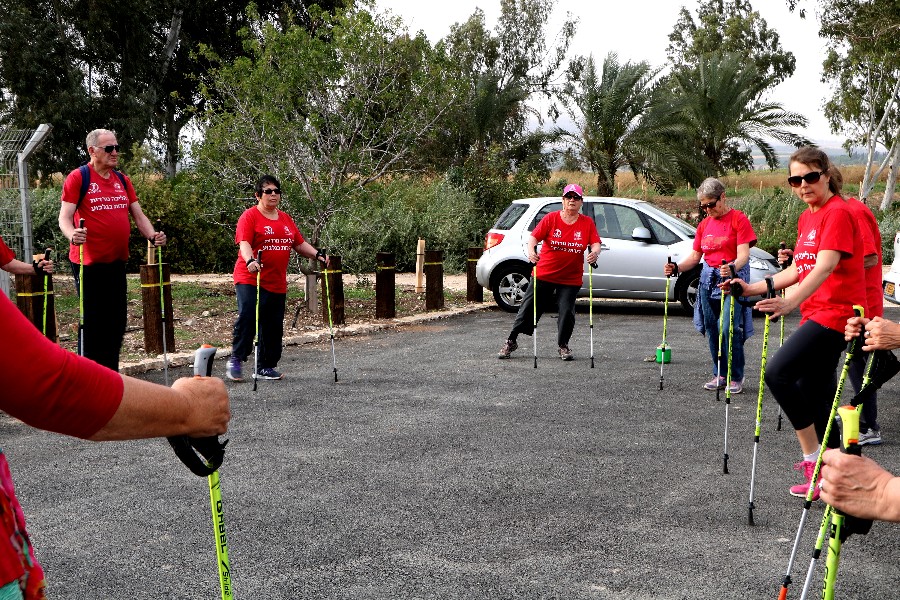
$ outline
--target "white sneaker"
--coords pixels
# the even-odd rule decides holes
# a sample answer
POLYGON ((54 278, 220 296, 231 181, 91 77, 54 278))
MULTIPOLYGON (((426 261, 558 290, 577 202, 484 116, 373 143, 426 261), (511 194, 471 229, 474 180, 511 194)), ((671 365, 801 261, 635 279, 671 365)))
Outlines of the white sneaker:
POLYGON ((870 428, 864 431, 861 431, 859 436, 858 445, 878 445, 882 444, 881 430, 879 430, 870 428))

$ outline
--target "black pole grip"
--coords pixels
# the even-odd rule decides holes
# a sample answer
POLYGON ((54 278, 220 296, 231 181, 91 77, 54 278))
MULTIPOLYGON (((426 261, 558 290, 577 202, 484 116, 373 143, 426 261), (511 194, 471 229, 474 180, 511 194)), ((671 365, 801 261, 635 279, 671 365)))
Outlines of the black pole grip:
POLYGON ((45 249, 44 256, 44 260, 47 261, 51 261, 52 248, 47 248, 45 249))
MULTIPOLYGON (((203 477, 208 476, 217 470, 222 465, 224 458, 224 451, 228 441, 222 442, 215 436, 200 438, 194 438, 187 436, 173 436, 167 438, 170 444, 178 457, 193 474, 203 477)), ((195 352, 194 376, 211 376, 216 348, 208 345, 204 345, 195 352)))

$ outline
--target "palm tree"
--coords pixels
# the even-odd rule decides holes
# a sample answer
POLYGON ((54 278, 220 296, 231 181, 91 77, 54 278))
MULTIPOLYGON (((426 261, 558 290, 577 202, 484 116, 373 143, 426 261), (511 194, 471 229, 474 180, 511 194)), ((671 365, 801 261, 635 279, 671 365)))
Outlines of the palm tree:
POLYGON ((793 146, 798 146, 810 143, 807 139, 786 129, 790 127, 805 127, 808 122, 804 116, 786 110, 778 103, 765 100, 763 96, 773 84, 772 77, 761 77, 753 63, 736 54, 711 54, 703 57, 694 65, 683 67, 673 72, 670 82, 678 109, 690 133, 690 137, 684 141, 691 151, 705 159, 712 174, 719 175, 731 170, 752 170, 752 149, 756 146, 762 153, 768 166, 773 169, 778 166, 778 159, 770 140, 774 139, 793 146))
POLYGON ((616 171, 627 168, 636 174, 646 175, 659 186, 671 181, 671 165, 677 161, 666 140, 678 136, 682 128, 670 103, 660 101, 660 96, 656 93, 658 69, 654 69, 646 62, 620 64, 617 55, 612 52, 605 57, 601 74, 597 73, 593 57, 572 63, 577 66, 570 70, 567 85, 562 95, 566 108, 578 129, 577 133, 566 132, 584 160, 597 175, 598 195, 613 196, 616 171))

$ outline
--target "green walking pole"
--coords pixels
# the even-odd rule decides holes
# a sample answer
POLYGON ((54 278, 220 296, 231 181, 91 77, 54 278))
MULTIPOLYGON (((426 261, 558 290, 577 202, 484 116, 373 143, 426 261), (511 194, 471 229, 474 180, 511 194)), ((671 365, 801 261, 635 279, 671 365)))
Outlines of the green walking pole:
MULTIPOLYGON (((718 321, 718 341, 717 364, 715 376, 716 376, 716 402, 720 401, 720 391, 722 387, 719 383, 722 378, 721 376, 722 370, 722 350, 723 336, 725 292, 722 290, 720 296, 720 309, 718 321)), ((728 264, 723 258, 722 265, 728 264)))
MULTIPOLYGON (((788 587, 792 582, 791 573, 793 565, 799 546, 801 536, 812 504, 821 467, 824 450, 824 444, 830 437, 833 423, 839 407, 843 389, 855 351, 860 346, 858 337, 854 337, 848 344, 841 372, 824 434, 822 438, 823 442, 820 449, 810 481, 808 490, 805 499, 797 532, 794 541, 779 596, 779 600, 786 600, 788 587)), ((864 317, 864 307, 854 304, 853 309, 856 316, 864 317)))
MULTIPOLYGON (((831 517, 831 527, 825 566, 825 572, 822 595, 822 600, 834 600, 836 581, 842 545, 852 533, 866 535, 871 527, 872 521, 849 516, 834 508, 831 517)), ((848 454, 861 455, 861 448, 858 444, 859 434, 859 412, 854 406, 843 406, 838 409, 837 420, 841 429, 841 451, 848 454)))
MULTIPOLYGON (((758 448, 760 440, 761 430, 762 408, 765 389, 764 381, 767 358, 767 351, 771 318, 768 312, 765 317, 764 334, 763 338, 757 406, 751 471, 749 505, 748 506, 748 525, 755 526, 753 512, 755 507, 754 503, 755 481, 755 472, 757 461, 758 448)), ((765 279, 768 289, 767 298, 774 298, 774 284, 771 276, 765 279)))
POLYGON ((256 392, 258 388, 258 365, 259 343, 259 319, 260 297, 260 277, 262 266, 261 260, 262 250, 258 250, 256 259, 258 267, 257 273, 256 292, 255 321, 254 356, 254 371, 253 378, 254 380, 253 391, 256 392))
MULTIPOLYGON (((338 382, 338 372, 336 367, 335 338, 332 317, 331 301, 329 283, 329 276, 330 272, 326 265, 324 272, 325 292, 331 342, 331 346, 333 362, 333 370, 334 382, 338 382)), ((327 264, 327 257, 321 249, 319 251, 325 259, 327 264)))
MULTIPOLYGON (((84 244, 87 242, 83 242, 79 247, 79 318, 78 341, 78 355, 85 356, 84 340, 85 332, 84 315, 85 317, 84 306, 84 244)), ((85 221, 82 217, 79 221, 79 228, 83 229, 85 221)))
POLYGON ((536 338, 537 324, 537 305, 536 288, 537 286, 536 269, 535 265, 532 270, 532 277, 531 281, 533 296, 533 330, 532 334, 533 344, 534 366, 535 370, 537 367, 537 342, 536 338))
MULTIPOLYGON (((733 340, 734 330, 733 326, 734 310, 734 294, 740 290, 739 284, 734 284, 734 289, 729 291, 729 321, 728 346, 727 375, 725 381, 725 412, 724 445, 723 474, 728 474, 728 458, 729 460, 728 447, 729 415, 731 400, 731 388, 730 384, 732 373, 733 340)), ((733 263, 729 264, 731 272, 732 278, 736 278, 735 269, 733 263)))
MULTIPOLYGON (((667 323, 669 296, 671 279, 671 275, 666 275, 666 281, 664 301, 664 315, 662 341, 661 345, 657 348, 656 355, 657 360, 660 364, 660 373, 659 390, 664 390, 664 364, 671 361, 671 351, 667 346, 667 323)), ((667 264, 672 264, 671 255, 667 259, 667 264)))
POLYGON ((595 261, 594 263, 589 263, 589 316, 590 338, 590 359, 591 361, 590 368, 595 368, 594 359, 594 348, 593 325, 593 293, 592 295, 593 270, 598 267, 595 261))
MULTIPOLYGON (((779 403, 778 407, 777 424, 776 431, 782 431, 783 412, 779 403)), ((780 343, 779 348, 783 346, 785 330, 785 320, 783 317, 780 321, 780 343)), ((780 244, 780 250, 786 250, 786 244, 783 240, 780 244)), ((783 300, 785 298, 786 294, 785 290, 781 290, 781 296, 783 300)), ((787 268, 785 264, 781 269, 787 268)))
MULTIPOLYGON (((166 319, 165 300, 163 276, 163 258, 161 246, 156 246, 157 252, 157 262, 159 270, 159 287, 161 311, 162 341, 164 364, 164 373, 165 385, 168 386, 169 382, 169 367, 167 355, 167 342, 166 319)), ((157 219, 156 232, 162 231, 162 227, 161 220, 157 219)))
MULTIPOLYGON (((47 336, 47 319, 49 295, 49 283, 50 275, 45 273, 44 278, 43 310, 42 319, 42 332, 45 337, 47 336)), ((45 248, 44 257, 45 261, 51 261, 52 248, 45 248)))

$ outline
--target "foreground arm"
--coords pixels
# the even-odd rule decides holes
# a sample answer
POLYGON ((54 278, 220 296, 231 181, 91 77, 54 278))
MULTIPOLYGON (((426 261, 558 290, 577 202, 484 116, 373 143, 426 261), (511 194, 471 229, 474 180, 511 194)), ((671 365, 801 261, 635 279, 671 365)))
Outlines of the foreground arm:
POLYGON ((134 439, 182 435, 197 437, 215 436, 225 433, 230 416, 228 397, 223 381, 217 378, 200 377, 179 379, 169 388, 127 376, 122 376, 124 387, 122 400, 117 410, 108 423, 87 439, 97 441, 134 439))
POLYGON ((900 522, 900 478, 894 476, 869 458, 842 453, 839 449, 833 449, 826 452, 823 457, 821 497, 823 501, 848 514, 862 518, 900 522))

